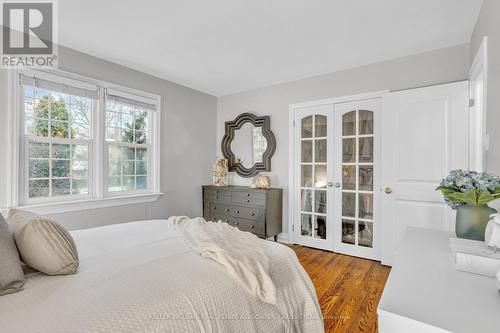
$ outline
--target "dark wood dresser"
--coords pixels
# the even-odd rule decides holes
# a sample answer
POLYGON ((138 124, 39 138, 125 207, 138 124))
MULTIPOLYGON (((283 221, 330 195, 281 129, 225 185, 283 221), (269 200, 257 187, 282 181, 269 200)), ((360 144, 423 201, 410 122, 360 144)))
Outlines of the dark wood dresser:
POLYGON ((272 188, 267 190, 259 189, 255 189, 243 186, 228 186, 222 187, 207 185, 202 187, 203 207, 203 218, 209 221, 222 221, 237 227, 241 230, 250 232, 260 237, 267 238, 273 236, 276 242, 277 236, 282 230, 282 189, 272 188))

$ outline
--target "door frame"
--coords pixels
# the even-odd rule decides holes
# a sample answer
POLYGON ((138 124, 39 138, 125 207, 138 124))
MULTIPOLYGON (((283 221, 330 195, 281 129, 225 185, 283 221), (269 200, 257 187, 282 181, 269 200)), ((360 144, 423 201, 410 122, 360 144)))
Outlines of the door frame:
POLYGON ((470 101, 469 126, 469 133, 470 137, 469 148, 469 166, 476 171, 481 172, 486 170, 486 156, 489 146, 489 136, 487 133, 487 104, 488 82, 488 37, 485 36, 475 56, 469 71, 469 97, 470 101))
MULTIPOLYGON (((288 243, 295 243, 294 228, 295 225, 300 225, 294 213, 295 211, 295 197, 293 192, 295 188, 295 153, 295 126, 294 122, 296 114, 300 109, 325 105, 332 104, 332 105, 346 102, 350 102, 369 99, 380 98, 391 90, 381 90, 366 93, 350 95, 338 97, 310 101, 292 104, 289 105, 289 170, 288 179, 289 177, 287 193, 288 191, 288 243)), ((331 247, 333 250, 333 241, 331 247)))

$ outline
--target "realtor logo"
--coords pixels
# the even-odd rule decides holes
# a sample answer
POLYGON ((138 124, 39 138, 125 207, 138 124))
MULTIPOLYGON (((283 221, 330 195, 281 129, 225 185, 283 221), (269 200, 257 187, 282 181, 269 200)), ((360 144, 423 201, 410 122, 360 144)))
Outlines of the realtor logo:
POLYGON ((17 68, 36 67, 55 67, 57 58, 57 45, 55 23, 55 1, 24 2, 12 1, 2 1, 2 25, 3 29, 2 34, 2 59, 1 63, 2 67, 13 67, 17 68))

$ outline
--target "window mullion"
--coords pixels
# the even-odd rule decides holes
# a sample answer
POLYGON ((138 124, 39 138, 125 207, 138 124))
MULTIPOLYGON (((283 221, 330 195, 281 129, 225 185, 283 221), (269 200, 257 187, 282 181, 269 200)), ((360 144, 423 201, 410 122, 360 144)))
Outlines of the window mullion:
POLYGON ((93 101, 94 111, 92 115, 93 120, 92 133, 92 153, 93 161, 88 163, 93 166, 91 172, 92 178, 92 188, 93 196, 97 198, 102 198, 105 191, 104 187, 106 183, 104 179, 105 175, 106 154, 108 149, 105 145, 105 110, 104 93, 102 87, 99 90, 99 99, 93 101))

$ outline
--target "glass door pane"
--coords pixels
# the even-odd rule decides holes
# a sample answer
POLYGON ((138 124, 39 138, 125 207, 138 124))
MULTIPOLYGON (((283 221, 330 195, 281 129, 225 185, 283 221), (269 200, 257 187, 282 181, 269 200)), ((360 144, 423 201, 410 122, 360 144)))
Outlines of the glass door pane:
POLYGON ((373 209, 374 205, 373 198, 374 150, 374 116, 372 111, 362 110, 352 110, 342 115, 342 134, 341 139, 342 155, 342 168, 341 205, 342 233, 341 242, 350 245, 373 248, 373 209))
POLYGON ((327 229, 328 196, 327 192, 328 176, 328 125, 328 116, 316 114, 303 117, 300 121, 300 188, 301 196, 300 219, 301 223, 300 230, 300 236, 323 240, 326 239, 327 229))

